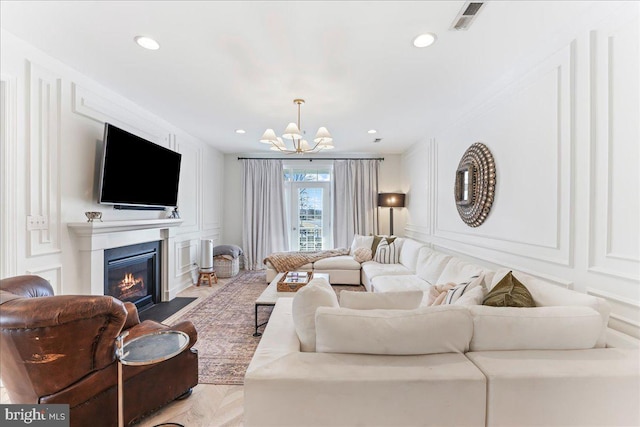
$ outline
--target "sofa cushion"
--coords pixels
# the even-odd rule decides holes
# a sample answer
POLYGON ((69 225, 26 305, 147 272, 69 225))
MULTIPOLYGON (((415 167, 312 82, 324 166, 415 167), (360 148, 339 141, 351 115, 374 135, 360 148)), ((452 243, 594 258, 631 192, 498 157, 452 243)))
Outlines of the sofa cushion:
POLYGON ((423 292, 418 290, 416 291, 410 291, 379 293, 351 291, 344 290, 340 292, 339 305, 343 308, 358 309, 362 310, 379 309, 401 309, 408 310, 418 308, 423 298, 423 292))
POLYGON ((497 283, 485 297, 482 304, 497 307, 535 307, 535 303, 530 293, 526 287, 512 275, 511 270, 497 283))
MULTIPOLYGON (((607 327, 611 308, 608 302, 602 298, 563 288, 541 279, 514 270, 512 274, 526 286, 533 298, 536 306, 588 306, 600 313, 602 320, 600 336, 598 340, 597 347, 604 347, 606 344, 607 327)), ((510 271, 509 269, 501 269, 495 272, 491 287, 495 286, 504 275, 510 271)))
POLYGON ((409 291, 415 290, 426 291, 432 286, 415 275, 383 275, 381 276, 377 276, 373 278, 371 284, 372 292, 382 293, 386 292, 409 291))
POLYGON ((450 306, 446 307, 423 307, 413 310, 356 310, 343 308, 321 307, 316 311, 316 352, 400 355, 413 355, 439 353, 461 353, 467 351, 473 331, 473 324, 469 310, 463 307, 450 306))
POLYGON ((375 254, 373 258, 376 262, 384 264, 395 264, 399 263, 400 251, 400 246, 396 240, 396 239, 391 240, 391 238, 383 238, 378 245, 375 254))
POLYGON ((373 261, 369 261, 362 264, 362 269, 364 273, 368 276, 369 280, 373 279, 375 277, 383 275, 410 275, 413 273, 407 268, 401 264, 381 264, 377 262, 373 261))
POLYGON ((419 277, 432 285, 439 283, 438 280, 446 265, 450 261, 452 257, 448 255, 434 251, 432 251, 427 248, 424 248, 420 251, 428 254, 425 259, 420 255, 416 272, 419 277))
POLYGON ((599 313, 588 307, 565 306, 524 308, 504 307, 493 307, 480 305, 467 307, 473 316, 474 331, 470 347, 471 351, 516 350, 563 350, 586 349, 594 347, 600 334, 601 320, 599 313))
POLYGON ((300 349, 304 352, 311 352, 315 351, 316 345, 316 335, 315 316, 317 307, 337 307, 339 306, 336 294, 329 283, 325 278, 319 277, 313 279, 305 286, 296 292, 292 304, 292 316, 296 332, 300 341, 300 349))
POLYGON ((405 239, 401 247, 399 262, 412 271, 415 272, 419 253, 421 248, 424 246, 423 244, 411 239, 405 239))
POLYGON ((354 254, 355 250, 361 247, 371 248, 373 241, 374 237, 372 236, 367 236, 355 234, 350 249, 350 255, 354 254))
POLYGON ((314 270, 359 270, 361 266, 352 256, 348 255, 342 255, 340 256, 330 257, 319 260, 313 263, 314 270))
POLYGON ((437 280, 437 284, 454 283, 459 283, 466 282, 471 276, 484 276, 485 270, 483 267, 470 263, 458 258, 452 257, 445 266, 437 280))

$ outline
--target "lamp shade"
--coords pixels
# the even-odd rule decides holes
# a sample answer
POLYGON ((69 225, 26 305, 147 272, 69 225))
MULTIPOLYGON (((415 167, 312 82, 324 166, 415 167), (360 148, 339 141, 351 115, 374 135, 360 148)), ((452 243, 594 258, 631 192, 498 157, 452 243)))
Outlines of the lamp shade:
POLYGON ((378 207, 405 207, 405 193, 378 193, 378 207))
POLYGON ((301 133, 298 127, 295 123, 289 123, 284 132, 282 136, 283 138, 288 139, 296 139, 300 138, 301 134, 301 133))
POLYGON ((318 130, 314 140, 315 143, 329 143, 333 140, 331 135, 327 129, 326 127, 320 127, 318 130))
POLYGON ((265 143, 274 143, 277 141, 277 137, 273 129, 267 129, 262 136, 260 140, 260 142, 265 143))

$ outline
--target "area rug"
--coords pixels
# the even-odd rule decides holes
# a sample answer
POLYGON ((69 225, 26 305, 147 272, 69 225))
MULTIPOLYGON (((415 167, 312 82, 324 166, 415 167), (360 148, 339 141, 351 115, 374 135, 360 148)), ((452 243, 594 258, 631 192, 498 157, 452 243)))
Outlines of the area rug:
MULTIPOLYGON (((198 350, 199 368, 199 383, 225 385, 243 385, 245 373, 261 337, 252 337, 255 330, 254 317, 254 302, 267 286, 265 271, 243 271, 220 289, 208 296, 204 300, 172 322, 173 324, 186 320, 193 322, 198 334, 198 340, 194 347, 198 350)), ((259 323, 266 321, 271 311, 271 307, 261 307, 259 311, 259 323)), ((342 289, 357 290, 364 290, 364 286, 333 286, 337 293, 342 289)))

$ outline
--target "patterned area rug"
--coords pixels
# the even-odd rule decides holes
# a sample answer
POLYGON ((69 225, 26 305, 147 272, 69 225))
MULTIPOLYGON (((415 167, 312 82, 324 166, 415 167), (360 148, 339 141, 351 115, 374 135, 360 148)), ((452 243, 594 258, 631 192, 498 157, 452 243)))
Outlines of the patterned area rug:
MULTIPOLYGON (((199 367, 199 383, 225 385, 243 385, 244 375, 261 337, 252 337, 255 330, 254 319, 254 302, 267 285, 264 271, 242 271, 239 275, 172 323, 187 320, 193 321, 198 333, 198 340, 194 348, 198 349, 199 367)), ((266 321, 271 311, 271 307, 260 307, 258 323, 266 321)), ((337 293, 342 289, 357 290, 364 290, 364 286, 333 286, 337 293)))

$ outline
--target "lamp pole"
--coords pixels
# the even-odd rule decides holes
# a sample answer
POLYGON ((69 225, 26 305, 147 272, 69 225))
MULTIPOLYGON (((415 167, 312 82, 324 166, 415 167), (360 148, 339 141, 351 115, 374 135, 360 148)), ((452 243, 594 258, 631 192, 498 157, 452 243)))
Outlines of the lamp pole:
POLYGON ((394 235, 393 234, 393 207, 390 207, 390 236, 394 235))

